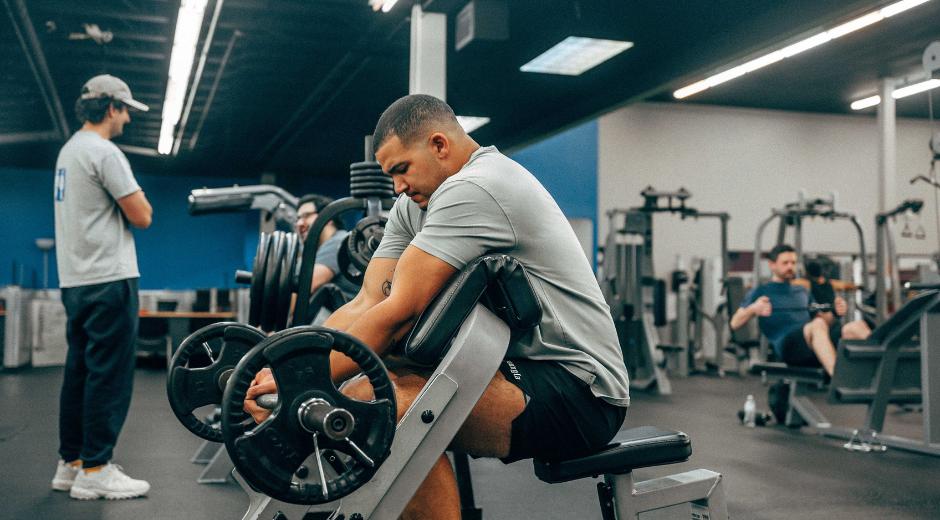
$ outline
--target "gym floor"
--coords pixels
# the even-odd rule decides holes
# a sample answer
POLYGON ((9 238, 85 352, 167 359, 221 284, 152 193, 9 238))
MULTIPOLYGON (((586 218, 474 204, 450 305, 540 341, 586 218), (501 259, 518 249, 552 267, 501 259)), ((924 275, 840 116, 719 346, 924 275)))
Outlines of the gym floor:
MULTIPOLYGON (((760 408, 766 408, 766 390, 756 378, 712 378, 703 376, 673 381, 674 395, 665 397, 635 391, 625 426, 653 425, 687 431, 693 440, 693 456, 687 463, 636 471, 639 480, 702 467, 720 472, 725 476, 726 496, 733 519, 923 519, 940 517, 940 459, 896 450, 875 454, 850 453, 842 449, 840 441, 778 427, 748 429, 737 422, 736 414, 748 393, 755 394, 760 408)), ((90 520, 127 518, 166 519, 193 518, 240 519, 248 501, 237 485, 200 485, 194 481, 204 467, 188 462, 201 441, 183 429, 170 410, 165 395, 165 372, 150 368, 139 368, 131 411, 116 451, 114 463, 122 464, 132 476, 149 480, 153 486, 148 498, 115 502, 78 502, 48 488, 56 464, 58 391, 62 376, 60 367, 0 372, 0 399, 4 403, 0 417, 0 459, 4 460, 4 481, 0 491, 0 518, 90 520)), ((552 486, 536 479, 529 460, 506 466, 495 460, 471 460, 474 488, 478 504, 487 519, 600 519, 593 479, 552 486)), ((918 436, 920 415, 891 408, 886 432, 918 436)), ((815 400, 836 424, 859 424, 864 417, 864 407, 827 407, 823 393, 815 400)))

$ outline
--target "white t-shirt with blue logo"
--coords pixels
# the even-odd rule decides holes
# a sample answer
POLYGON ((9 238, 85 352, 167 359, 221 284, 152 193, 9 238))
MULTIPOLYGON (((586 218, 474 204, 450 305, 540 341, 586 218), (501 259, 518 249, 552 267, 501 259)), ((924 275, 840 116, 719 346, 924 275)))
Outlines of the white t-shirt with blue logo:
POLYGON ((60 151, 56 164, 54 187, 56 254, 60 287, 64 288, 94 284, 139 277, 134 237, 117 201, 140 190, 125 156, 116 145, 92 131, 80 130, 69 139, 60 151))

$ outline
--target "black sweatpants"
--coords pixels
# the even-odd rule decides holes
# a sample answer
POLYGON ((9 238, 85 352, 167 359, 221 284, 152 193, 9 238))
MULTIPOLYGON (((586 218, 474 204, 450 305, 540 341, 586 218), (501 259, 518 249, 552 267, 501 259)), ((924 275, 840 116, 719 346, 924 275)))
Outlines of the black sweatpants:
POLYGON ((61 293, 67 316, 67 331, 68 351, 60 400, 60 455, 63 460, 70 461, 80 458, 86 468, 105 464, 111 459, 114 447, 125 420, 132 395, 138 324, 138 278, 132 278, 99 284, 61 289, 61 293))

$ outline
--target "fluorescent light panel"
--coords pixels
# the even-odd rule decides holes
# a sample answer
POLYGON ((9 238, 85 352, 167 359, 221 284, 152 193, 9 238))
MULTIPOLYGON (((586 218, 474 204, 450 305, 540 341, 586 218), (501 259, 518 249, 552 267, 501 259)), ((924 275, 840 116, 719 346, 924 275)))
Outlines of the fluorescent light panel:
MULTIPOLYGON (((917 83, 896 89, 892 93, 892 98, 899 99, 939 87, 940 87, 940 79, 932 79, 917 83)), ((880 95, 875 95, 852 102, 850 106, 852 110, 860 110, 878 105, 881 101, 880 95)))
POLYGON ((170 62, 166 95, 163 106, 162 115, 161 131, 158 144, 158 153, 163 154, 169 154, 172 148, 174 129, 180 119, 184 103, 185 95, 195 56, 196 48, 204 17, 207 0, 182 0, 179 10, 170 62))
POLYGON ((381 10, 384 14, 388 12, 394 7, 398 0, 369 0, 369 4, 373 11, 381 10))
POLYGON ((577 76, 633 46, 633 42, 570 36, 527 63, 520 67, 520 71, 551 74, 577 76))
POLYGON ((884 19, 925 3, 931 0, 902 0, 876 11, 871 12, 845 23, 764 55, 757 58, 676 90, 672 95, 679 100, 698 93, 748 73, 801 53, 833 40, 874 24, 884 19))
POLYGON ((459 124, 468 134, 490 122, 490 117, 464 116, 458 116, 456 117, 459 124))

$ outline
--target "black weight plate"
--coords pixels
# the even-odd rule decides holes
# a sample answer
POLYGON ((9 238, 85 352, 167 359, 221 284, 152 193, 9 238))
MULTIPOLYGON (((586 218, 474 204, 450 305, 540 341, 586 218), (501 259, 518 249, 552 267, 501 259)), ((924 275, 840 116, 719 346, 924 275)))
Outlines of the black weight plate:
POLYGON ((257 326, 261 323, 261 316, 263 307, 266 264, 268 256, 268 250, 270 246, 270 235, 266 233, 262 232, 260 236, 252 271, 252 282, 250 288, 249 324, 257 326))
POLYGON ((350 172, 371 169, 377 169, 381 170, 381 167, 379 163, 375 161, 366 161, 364 162, 359 162, 351 163, 349 167, 350 172))
POLYGON ((304 326, 281 331, 269 337, 250 351, 237 365, 225 390, 222 406, 222 433, 227 450, 240 475, 254 488, 278 500, 298 504, 321 504, 342 498, 367 483, 389 455, 396 425, 396 399, 393 387, 383 363, 369 348, 351 336, 328 328, 304 326), (295 482, 294 474, 314 451, 313 437, 300 423, 297 412, 302 404, 316 397, 351 412, 356 425, 347 438, 335 441, 323 435, 317 435, 321 456, 328 456, 325 451, 342 452, 350 457, 342 473, 323 482, 295 482), (270 367, 278 387, 278 405, 270 417, 259 425, 243 420, 242 408, 245 396, 256 373, 265 366, 270 367), (330 354, 332 350, 343 353, 357 363, 372 385, 376 400, 367 402, 350 399, 337 390, 330 377, 330 354))
POLYGON ((388 220, 386 216, 377 215, 366 217, 360 220, 349 233, 346 240, 347 244, 347 252, 350 263, 360 271, 365 272, 367 266, 384 235, 384 228, 388 220))
POLYGON ((352 189, 367 189, 374 188, 372 189, 393 190, 394 188, 394 183, 390 180, 382 182, 378 181, 362 181, 360 182, 354 181, 349 184, 352 189))
POLYGON ((357 173, 355 172, 350 174, 350 181, 377 180, 384 178, 387 179, 391 178, 380 170, 376 170, 374 171, 361 172, 357 173))
POLYGON ((270 333, 276 330, 277 315, 277 305, 280 279, 279 274, 286 246, 285 233, 281 231, 275 231, 272 236, 264 279, 264 299, 262 303, 261 318, 261 329, 270 333))
POLYGON ((276 330, 284 329, 287 326, 290 309, 291 297, 294 292, 293 281, 294 277, 293 275, 298 256, 299 240, 297 233, 290 233, 285 236, 286 243, 285 254, 282 261, 279 276, 279 286, 277 299, 276 324, 276 330))
POLYGON ((337 260, 341 275, 354 284, 358 286, 362 285, 364 277, 364 271, 361 271, 351 264, 349 252, 348 240, 343 240, 340 244, 337 253, 337 260))
POLYGON ((222 436, 218 426, 196 417, 194 412, 197 408, 212 404, 221 404, 225 380, 225 372, 234 369, 238 361, 252 348, 266 337, 255 328, 243 324, 231 322, 212 323, 198 330, 183 340, 170 362, 167 380, 167 395, 172 411, 185 427, 200 438, 214 442, 222 442, 222 436))

